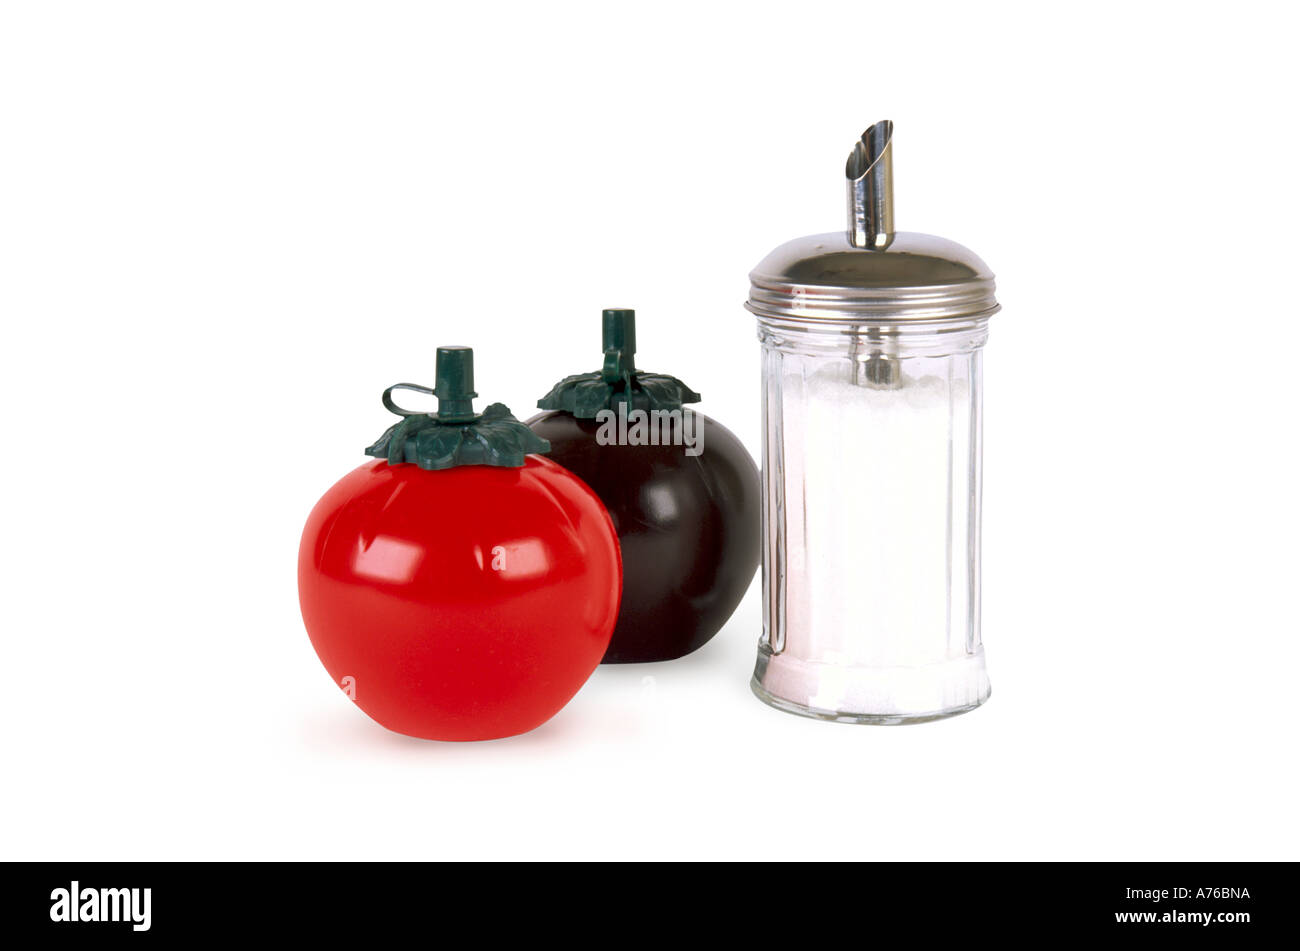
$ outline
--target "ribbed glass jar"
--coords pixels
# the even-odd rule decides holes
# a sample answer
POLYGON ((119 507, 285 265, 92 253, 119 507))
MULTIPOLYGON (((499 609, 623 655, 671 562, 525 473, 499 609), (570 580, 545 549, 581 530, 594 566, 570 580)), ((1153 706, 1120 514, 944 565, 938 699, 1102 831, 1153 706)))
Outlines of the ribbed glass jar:
POLYGON ((915 722, 960 713, 984 702, 990 691, 980 633, 981 349, 987 337, 988 315, 873 323, 763 313, 756 311, 763 351, 764 625, 752 687, 760 699, 787 711, 826 719, 881 723, 915 722))

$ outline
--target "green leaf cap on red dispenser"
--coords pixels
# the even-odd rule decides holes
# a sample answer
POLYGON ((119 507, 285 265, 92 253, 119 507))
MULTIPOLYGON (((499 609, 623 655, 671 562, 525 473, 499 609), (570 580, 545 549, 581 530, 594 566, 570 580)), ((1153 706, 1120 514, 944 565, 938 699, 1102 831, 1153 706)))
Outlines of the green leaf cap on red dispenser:
POLYGON ((636 370, 634 362, 635 345, 635 311, 630 309, 606 309, 602 313, 604 364, 600 371, 570 376, 560 381, 537 404, 540 409, 565 411, 578 418, 593 419, 603 410, 611 410, 621 403, 627 403, 629 409, 670 411, 680 409, 684 403, 700 402, 701 396, 675 377, 636 370))
POLYGON ((469 347, 449 346, 437 348, 435 383, 433 388, 407 383, 395 384, 383 392, 382 401, 385 408, 404 419, 391 427, 371 446, 365 450, 367 455, 385 459, 391 464, 411 463, 427 470, 439 470, 465 465, 481 465, 518 468, 523 466, 527 454, 549 452, 550 444, 514 417, 506 406, 500 403, 491 404, 479 415, 473 409, 473 351, 469 347), (433 413, 406 410, 396 405, 391 397, 394 390, 404 390, 436 396, 438 409, 433 413))

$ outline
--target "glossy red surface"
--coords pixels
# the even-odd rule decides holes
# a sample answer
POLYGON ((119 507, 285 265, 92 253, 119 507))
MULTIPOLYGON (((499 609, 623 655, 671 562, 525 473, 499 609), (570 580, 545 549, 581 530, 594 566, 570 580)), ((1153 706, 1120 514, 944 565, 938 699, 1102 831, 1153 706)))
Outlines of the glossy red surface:
POLYGON ((448 740, 491 739, 517 734, 541 725, 569 701, 596 668, 608 646, 621 599, 621 567, 617 537, 602 503, 582 481, 551 461, 530 455, 521 469, 469 465, 435 472, 378 460, 359 467, 328 490, 309 516, 300 547, 299 588, 303 617, 313 645, 334 682, 350 692, 358 706, 386 728, 412 736, 448 740))

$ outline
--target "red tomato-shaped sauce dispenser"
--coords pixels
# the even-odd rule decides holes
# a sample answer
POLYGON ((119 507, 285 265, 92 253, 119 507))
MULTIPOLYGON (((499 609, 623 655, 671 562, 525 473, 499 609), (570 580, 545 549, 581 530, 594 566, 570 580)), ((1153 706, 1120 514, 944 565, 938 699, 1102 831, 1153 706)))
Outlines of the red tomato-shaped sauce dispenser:
POLYGON ((581 477, 605 503, 618 533, 623 559, 623 599, 606 663, 662 661, 677 658, 699 648, 716 634, 734 611, 756 573, 760 557, 760 477, 753 460, 739 440, 721 424, 684 406, 701 398, 675 377, 641 371, 635 367, 635 316, 632 310, 606 310, 603 314, 604 365, 599 371, 567 377, 537 403, 545 412, 528 421, 533 430, 552 444, 549 457, 581 477))
POLYGON ((533 453, 549 451, 549 445, 498 403, 474 414, 472 350, 462 347, 438 348, 435 388, 400 383, 384 393, 384 406, 402 418, 365 452, 379 458, 350 472, 324 495, 309 515, 299 550, 299 590, 303 619, 314 647, 333 680, 372 718, 394 732, 430 739, 477 740, 506 737, 534 729, 560 711, 595 670, 609 644, 619 608, 621 588, 620 550, 609 515, 593 491, 567 469, 533 453), (437 413, 412 413, 395 405, 391 393, 398 388, 431 394, 438 400, 437 413))

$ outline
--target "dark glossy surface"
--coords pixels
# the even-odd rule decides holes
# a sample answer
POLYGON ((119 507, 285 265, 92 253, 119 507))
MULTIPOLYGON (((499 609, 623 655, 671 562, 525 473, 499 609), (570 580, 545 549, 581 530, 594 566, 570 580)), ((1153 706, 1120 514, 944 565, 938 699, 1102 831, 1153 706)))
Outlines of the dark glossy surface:
POLYGON ((618 534, 623 558, 623 599, 613 637, 603 663, 620 663, 671 660, 697 649, 714 636, 734 611, 756 572, 760 555, 760 486, 757 468, 742 444, 724 427, 699 413, 703 453, 690 457, 681 445, 652 446, 600 445, 595 437, 601 425, 595 420, 579 420, 564 412, 549 412, 533 418, 528 424, 553 446, 547 457, 580 476, 605 503, 618 534))

